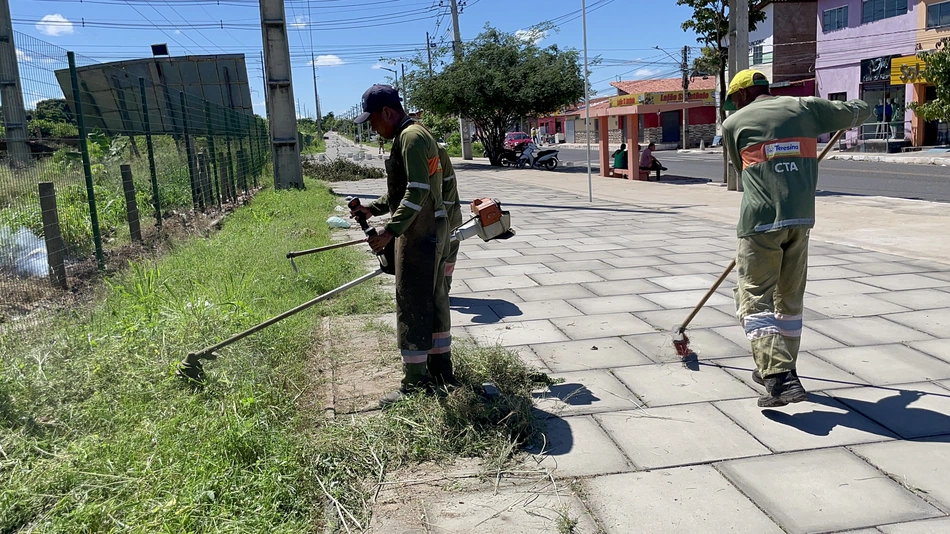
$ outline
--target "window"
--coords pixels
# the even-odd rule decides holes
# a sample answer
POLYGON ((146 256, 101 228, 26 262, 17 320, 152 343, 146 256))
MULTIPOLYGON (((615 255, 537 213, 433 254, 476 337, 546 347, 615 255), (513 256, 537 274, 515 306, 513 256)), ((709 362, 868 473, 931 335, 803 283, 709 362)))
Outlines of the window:
POLYGON ((828 96, 828 100, 835 101, 847 101, 847 93, 845 92, 841 92, 837 93, 830 93, 828 96))
POLYGON ((864 0, 862 4, 862 23, 867 23, 898 16, 906 14, 908 9, 908 0, 864 0))
POLYGON ((759 65, 763 63, 763 45, 753 46, 752 59, 752 65, 759 65))
POLYGON ((848 27, 848 6, 843 6, 833 9, 827 10, 823 12, 823 32, 829 32, 848 27))
POLYGON ((928 29, 941 27, 950 26, 950 1, 939 3, 928 6, 927 11, 927 15, 926 26, 928 29))

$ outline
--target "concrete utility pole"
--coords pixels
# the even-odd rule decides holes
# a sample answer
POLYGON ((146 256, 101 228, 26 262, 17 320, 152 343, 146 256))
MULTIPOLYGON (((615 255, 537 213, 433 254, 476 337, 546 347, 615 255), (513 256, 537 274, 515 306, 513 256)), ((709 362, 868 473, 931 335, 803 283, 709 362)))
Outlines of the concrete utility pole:
POLYGON ((322 124, 322 118, 319 100, 316 71, 316 66, 313 52, 311 52, 311 62, 313 75, 313 79, 315 98, 316 122, 318 135, 322 138, 323 133, 322 124))
MULTIPOLYGON (((464 160, 473 160, 470 123, 466 118, 460 117, 459 121, 461 134, 462 146, 462 154, 464 160)), ((453 43, 454 59, 457 61, 461 59, 462 49, 462 45, 459 28, 457 0, 450 0, 450 4, 453 23, 454 39, 453 43)))
POLYGON ((26 116, 23 99, 9 4, 9 0, 0 0, 0 96, 10 164, 14 166, 25 166, 30 163, 31 155, 28 143, 29 138, 27 128, 26 116))
MULTIPOLYGON (((730 0, 729 23, 728 77, 730 81, 736 73, 749 67, 749 6, 747 0, 730 0)), ((731 191, 742 191, 742 185, 735 167, 735 162, 731 165, 729 164, 728 153, 724 151, 724 160, 727 166, 727 189, 731 191)), ((726 95, 720 95, 720 103, 724 101, 726 95)))
MULTIPOLYGON (((684 45, 682 53, 682 73, 683 77, 682 81, 683 93, 683 99, 684 105, 688 102, 689 78, 689 66, 688 62, 689 58, 689 47, 684 45)), ((684 149, 689 148, 688 125, 688 109, 684 108, 683 111, 683 124, 682 129, 683 147, 684 149)))
POLYGON ((264 68, 266 81, 275 188, 303 188, 302 172, 300 160, 300 150, 294 101, 289 45, 283 0, 260 0, 260 7, 264 54, 265 58, 264 68))

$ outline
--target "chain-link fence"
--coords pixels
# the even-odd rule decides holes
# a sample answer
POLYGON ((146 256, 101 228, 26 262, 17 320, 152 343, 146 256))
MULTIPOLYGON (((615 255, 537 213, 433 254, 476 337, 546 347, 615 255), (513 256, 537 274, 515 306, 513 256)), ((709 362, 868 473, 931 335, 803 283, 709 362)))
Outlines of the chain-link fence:
MULTIPOLYGON (((132 64, 100 64, 26 35, 14 31, 16 62, 21 85, 5 84, 0 90, 3 124, 0 149, 0 323, 20 321, 38 307, 53 305, 104 267, 122 261, 122 251, 158 238, 162 229, 181 222, 170 214, 218 211, 254 191, 271 159, 266 121, 249 113, 249 101, 235 107, 229 85, 223 85, 212 99, 200 84, 156 82, 160 78, 141 68, 161 68, 161 61, 132 64)), ((9 60, 0 70, 10 69, 9 60)))

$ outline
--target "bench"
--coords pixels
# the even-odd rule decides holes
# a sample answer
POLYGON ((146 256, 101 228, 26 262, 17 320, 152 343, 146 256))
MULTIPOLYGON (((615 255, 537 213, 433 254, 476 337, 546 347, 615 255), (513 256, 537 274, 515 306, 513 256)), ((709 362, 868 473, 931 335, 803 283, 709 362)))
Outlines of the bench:
POLYGON ((651 178, 650 176, 651 172, 649 170, 639 169, 639 175, 638 179, 642 181, 660 181, 660 173, 661 171, 657 168, 655 177, 651 178))
POLYGON ((628 169, 624 168, 618 169, 610 166, 609 171, 609 176, 613 177, 618 178, 630 179, 630 173, 628 169))

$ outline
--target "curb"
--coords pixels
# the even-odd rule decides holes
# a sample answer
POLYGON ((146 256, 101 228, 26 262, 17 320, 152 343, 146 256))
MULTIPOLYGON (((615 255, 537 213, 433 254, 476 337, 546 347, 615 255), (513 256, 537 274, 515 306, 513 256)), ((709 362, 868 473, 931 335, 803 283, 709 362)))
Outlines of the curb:
POLYGON ((831 154, 826 158, 830 160, 893 163, 898 163, 922 165, 932 165, 947 166, 950 162, 950 157, 945 156, 941 157, 916 157, 894 156, 885 156, 854 154, 831 154))

